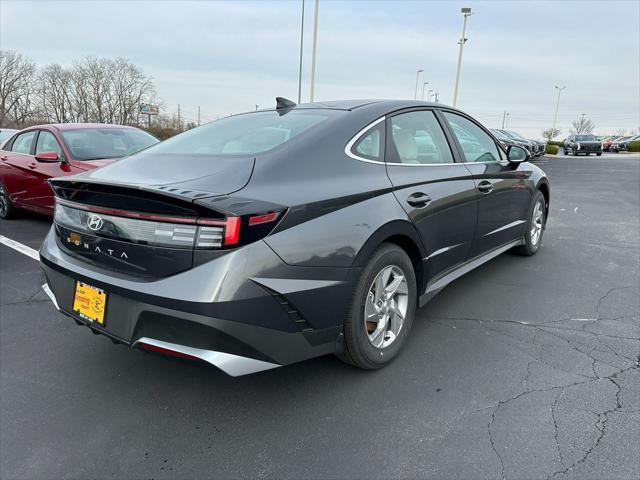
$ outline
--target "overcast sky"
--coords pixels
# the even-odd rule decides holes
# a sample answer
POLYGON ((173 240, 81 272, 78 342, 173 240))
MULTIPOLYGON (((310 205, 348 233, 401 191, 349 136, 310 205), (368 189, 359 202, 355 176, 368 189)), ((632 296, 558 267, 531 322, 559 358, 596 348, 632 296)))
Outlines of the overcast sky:
MULTIPOLYGON (((531 137, 540 137, 541 130, 552 125, 556 99, 555 85, 567 86, 560 103, 559 126, 566 135, 571 121, 584 113, 596 123, 597 133, 640 127, 640 1, 461 2, 409 1, 320 1, 316 86, 316 100, 351 98, 413 98, 417 68, 425 69, 422 79, 438 92, 441 103, 451 104, 462 21, 460 6, 472 6, 474 13, 468 20, 458 105, 490 127, 500 127, 504 110, 510 112, 509 127, 531 137)), ((280 1, 190 2, 146 1, 39 2, 0 0, 0 48, 15 50, 32 58, 40 66, 50 63, 67 65, 84 56, 125 57, 143 68, 154 80, 166 112, 175 111, 179 103, 186 119, 194 121, 200 105, 204 121, 219 115, 272 106, 276 95, 297 99, 297 87, 301 0, 280 1)), ((303 98, 308 100, 313 0, 306 0, 303 98)))

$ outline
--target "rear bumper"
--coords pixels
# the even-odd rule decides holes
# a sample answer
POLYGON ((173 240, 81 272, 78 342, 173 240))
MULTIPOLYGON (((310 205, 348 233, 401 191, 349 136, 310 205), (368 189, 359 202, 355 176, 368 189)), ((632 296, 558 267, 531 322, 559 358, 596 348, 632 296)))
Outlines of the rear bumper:
POLYGON ((78 324, 90 327, 93 332, 106 335, 115 342, 134 347, 152 345, 200 359, 217 367, 233 376, 255 372, 334 352, 341 329, 352 286, 349 269, 306 268, 286 265, 264 242, 258 242, 184 272, 155 281, 135 279, 100 269, 66 253, 59 246, 54 233, 50 231, 39 253, 47 282, 44 288, 60 312, 74 319, 78 324), (105 290, 108 294, 104 326, 81 318, 73 309, 73 299, 77 280, 105 290))

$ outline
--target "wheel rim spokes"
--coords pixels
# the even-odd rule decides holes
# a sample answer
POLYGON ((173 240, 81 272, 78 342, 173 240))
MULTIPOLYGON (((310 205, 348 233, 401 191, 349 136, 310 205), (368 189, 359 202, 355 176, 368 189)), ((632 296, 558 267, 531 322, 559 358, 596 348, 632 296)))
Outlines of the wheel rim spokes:
POLYGON ((544 217, 543 208, 541 202, 537 202, 535 206, 533 211, 530 229, 530 236, 532 245, 537 245, 541 238, 544 225, 544 217))
POLYGON ((408 304, 408 288, 404 272, 399 267, 392 265, 382 269, 374 279, 367 294, 364 310, 364 318, 366 333, 371 344, 377 348, 385 348, 395 341, 403 326, 408 304))

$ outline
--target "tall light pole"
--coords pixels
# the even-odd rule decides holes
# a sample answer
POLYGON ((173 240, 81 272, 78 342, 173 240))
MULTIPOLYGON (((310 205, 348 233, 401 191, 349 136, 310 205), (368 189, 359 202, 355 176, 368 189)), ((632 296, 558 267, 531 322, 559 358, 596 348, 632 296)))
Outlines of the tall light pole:
POLYGON ((554 87, 558 90, 558 94, 553 124, 552 131, 555 131, 557 120, 559 105, 560 97, 561 93, 565 88, 566 90, 566 86, 558 87, 560 86, 556 86, 554 87))
POLYGON ((504 129, 505 128, 506 118, 508 114, 509 113, 505 110, 503 113, 502 125, 502 129, 504 129))
POLYGON ((435 102, 437 105, 438 101, 438 92, 435 92, 435 102))
POLYGON ((429 89, 427 95, 427 101, 430 101, 432 92, 433 92, 433 89, 429 89))
POLYGON ((505 128, 509 127, 508 126, 508 122, 510 114, 509 112, 506 112, 504 127, 505 128))
POLYGON ((319 6, 319 0, 315 0, 314 25, 313 33, 312 50, 312 64, 311 73, 310 96, 310 101, 313 102, 314 100, 315 74, 316 61, 317 39, 318 12, 319 6))
POLYGON ((424 100, 424 96, 426 84, 427 86, 429 82, 425 82, 423 83, 422 94, 421 99, 424 100))
POLYGON ((421 73, 425 70, 421 69, 418 69, 416 73, 416 80, 414 96, 414 100, 417 100, 417 95, 419 78, 420 74, 421 73))
POLYGON ((457 67, 456 77, 453 96, 453 106, 455 107, 457 102, 457 98, 459 82, 461 66, 463 51, 463 47, 467 40, 467 38, 465 38, 466 26, 468 16, 472 15, 471 8, 465 7, 460 10, 464 17, 462 35, 459 42, 458 42, 460 46, 457 67))
POLYGON ((300 35, 300 42, 299 65, 299 70, 298 93, 298 104, 302 103, 301 102, 301 90, 302 76, 303 54, 303 50, 304 28, 304 18, 305 4, 305 0, 302 0, 301 26, 300 35))

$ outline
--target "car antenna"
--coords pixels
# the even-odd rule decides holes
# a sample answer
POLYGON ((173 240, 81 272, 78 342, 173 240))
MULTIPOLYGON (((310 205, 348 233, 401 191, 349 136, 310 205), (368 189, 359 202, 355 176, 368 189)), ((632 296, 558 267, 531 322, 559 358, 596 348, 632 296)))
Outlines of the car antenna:
POLYGON ((284 115, 296 106, 296 103, 286 98, 282 97, 276 97, 276 110, 280 115, 284 115))

